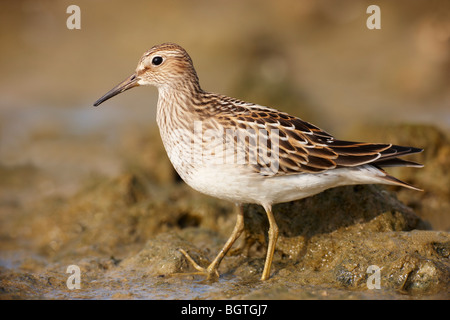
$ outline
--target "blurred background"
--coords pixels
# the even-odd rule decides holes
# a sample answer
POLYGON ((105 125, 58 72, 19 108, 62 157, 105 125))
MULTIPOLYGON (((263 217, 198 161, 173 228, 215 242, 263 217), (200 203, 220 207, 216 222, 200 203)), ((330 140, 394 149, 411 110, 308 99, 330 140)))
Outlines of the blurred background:
MULTIPOLYGON (((237 0, 217 1, 195 0, 120 0, 0 1, 0 293, 7 297, 32 297, 47 291, 47 297, 73 297, 67 293, 65 267, 75 262, 96 281, 109 269, 114 273, 121 259, 134 259, 148 240, 172 231, 198 238, 188 238, 200 248, 220 247, 234 226, 233 205, 198 194, 179 181, 164 151, 156 124, 157 89, 149 87, 140 87, 126 92, 94 109, 93 103, 134 71, 141 55, 152 46, 165 42, 175 42, 183 46, 192 57, 203 89, 286 111, 318 126, 341 139, 358 141, 387 142, 426 148, 424 153, 411 158, 426 165, 423 169, 407 168, 390 171, 397 177, 422 188, 424 192, 384 188, 413 210, 431 230, 450 231, 450 0, 430 0, 363 1, 357 0, 237 0), (366 25, 368 6, 374 4, 381 8, 381 30, 369 30, 366 25), (71 4, 81 9, 81 29, 68 30, 66 23, 73 13, 66 13, 71 4)), ((118 276, 120 289, 130 279, 130 285, 136 282, 138 290, 151 287, 149 278, 128 272, 118 276)), ((91 282, 101 296, 111 297, 110 282, 91 282)), ((164 246, 158 245, 148 252, 179 246, 164 240, 164 246)), ((82 290, 78 298, 91 297, 88 290, 82 290)), ((441 251, 448 254, 448 241, 441 251)))
POLYGON ((160 181, 165 178, 150 168, 159 159, 150 152, 161 149, 160 137, 154 133, 157 92, 155 88, 138 88, 121 95, 96 108, 92 107, 93 102, 134 71, 141 54, 154 45, 164 42, 175 42, 185 47, 194 61, 203 89, 224 94, 289 112, 315 124, 340 138, 355 140, 372 138, 354 129, 367 126, 404 123, 430 124, 447 133, 450 127, 450 59, 449 48, 450 26, 450 1, 338 1, 324 0, 287 1, 236 0, 224 1, 147 1, 89 0, 63 1, 30 0, 26 1, 1 1, 0 6, 0 44, 0 150, 1 198, 3 211, 43 196, 68 196, 79 190, 81 182, 94 175, 115 176, 131 163, 145 165, 160 181), (369 30, 366 26, 367 6, 377 3, 381 9, 381 30, 369 30), (73 3, 81 8, 81 30, 69 30, 65 24, 70 15, 65 9, 73 3))

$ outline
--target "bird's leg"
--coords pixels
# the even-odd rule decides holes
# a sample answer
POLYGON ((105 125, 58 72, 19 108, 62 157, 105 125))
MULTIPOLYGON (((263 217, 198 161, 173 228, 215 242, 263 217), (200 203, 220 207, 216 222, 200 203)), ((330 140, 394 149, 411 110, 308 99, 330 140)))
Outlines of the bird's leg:
POLYGON ((238 207, 239 207, 236 223, 233 231, 231 235, 227 241, 222 249, 213 261, 206 269, 200 266, 189 256, 187 252, 182 249, 179 249, 180 251, 193 266, 197 270, 202 274, 206 274, 208 279, 219 276, 218 268, 222 260, 234 243, 239 237, 244 229, 244 220, 243 207, 239 203, 238 207))
POLYGON ((266 258, 264 268, 262 275, 261 280, 267 280, 270 276, 270 271, 274 253, 275 248, 278 236, 278 227, 276 223, 275 219, 273 215, 271 206, 268 205, 264 207, 266 211, 269 222, 269 226, 268 237, 269 240, 268 245, 266 258))

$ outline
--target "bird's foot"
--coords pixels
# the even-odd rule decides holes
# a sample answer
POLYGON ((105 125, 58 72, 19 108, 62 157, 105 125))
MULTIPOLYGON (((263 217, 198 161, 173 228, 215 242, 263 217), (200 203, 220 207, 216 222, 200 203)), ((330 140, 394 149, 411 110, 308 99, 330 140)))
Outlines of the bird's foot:
POLYGON ((214 262, 210 264, 207 268, 204 268, 197 264, 190 256, 186 251, 182 249, 178 249, 185 257, 198 272, 190 273, 183 273, 180 275, 206 275, 208 281, 209 280, 214 280, 219 278, 219 273, 217 269, 217 265, 214 262))

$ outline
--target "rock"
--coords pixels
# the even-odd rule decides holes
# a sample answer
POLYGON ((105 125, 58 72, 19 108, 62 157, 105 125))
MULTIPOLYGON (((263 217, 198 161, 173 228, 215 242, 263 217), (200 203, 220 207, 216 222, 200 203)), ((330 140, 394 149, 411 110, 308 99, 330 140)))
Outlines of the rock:
POLYGON ((448 246, 450 239, 449 234, 430 231, 421 231, 415 230, 408 232, 382 232, 376 233, 368 232, 352 233, 354 232, 334 233, 326 236, 322 235, 311 241, 302 260, 297 264, 296 269, 300 271, 296 278, 304 279, 299 282, 311 284, 332 284, 336 287, 359 289, 368 289, 367 281, 372 272, 368 272, 370 266, 380 271, 380 284, 382 289, 414 294, 433 294, 447 290, 450 277, 450 265, 448 259, 439 254, 438 246, 448 246), (316 277, 302 277, 302 273, 309 275, 316 273, 316 277))
POLYGON ((186 249, 194 260, 199 257, 198 251, 190 244, 175 234, 173 233, 163 233, 153 239, 149 240, 142 249, 136 254, 128 257, 120 263, 120 268, 127 270, 128 272, 135 273, 137 272, 146 276, 151 276, 170 275, 170 274, 186 272, 188 266, 183 255, 179 250, 179 248, 186 249))

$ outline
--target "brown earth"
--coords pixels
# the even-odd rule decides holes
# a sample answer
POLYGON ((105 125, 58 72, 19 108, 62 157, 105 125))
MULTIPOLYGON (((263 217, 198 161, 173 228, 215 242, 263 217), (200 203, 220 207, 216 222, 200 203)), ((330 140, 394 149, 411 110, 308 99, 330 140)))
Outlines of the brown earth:
MULTIPOLYGON (((1 215, 2 260, 1 275, 1 298, 179 298, 184 299, 277 298, 448 298, 450 237, 447 230, 437 231, 440 225, 434 225, 437 216, 442 226, 448 222, 445 184, 447 163, 439 155, 448 148, 447 140, 433 128, 415 127, 414 133, 423 130, 435 144, 428 140, 423 141, 437 157, 419 156, 427 165, 424 169, 408 168, 408 181, 427 190, 423 192, 407 190, 399 192, 405 202, 399 201, 393 191, 380 186, 351 186, 331 189, 315 196, 295 202, 276 205, 274 211, 280 230, 271 279, 264 283, 259 281, 264 261, 268 223, 262 208, 253 204, 245 207, 245 234, 220 266, 221 277, 218 282, 207 283, 201 276, 173 275, 195 271, 177 249, 184 248, 202 265, 207 265, 220 249, 234 226, 235 218, 233 205, 197 193, 178 180, 166 161, 163 148, 146 148, 154 153, 153 157, 163 159, 147 167, 139 166, 140 157, 135 157, 129 171, 114 178, 95 177, 82 186, 76 195, 68 197, 39 197, 23 203, 3 199, 1 215), (70 264, 80 266, 82 290, 68 290, 66 283, 69 276, 65 271, 70 264), (380 289, 369 290, 367 285, 371 273, 367 269, 373 265, 380 270, 380 289), (434 184, 429 178, 433 171, 440 173, 441 178, 434 184), (432 208, 428 203, 440 203, 432 208)), ((34 183, 47 179, 41 171, 31 167, 2 168, 4 178, 1 189, 27 192, 26 178, 34 183)), ((153 144, 153 134, 139 139, 142 143, 153 144)), ((128 146, 128 151, 143 146, 134 143, 128 146)), ((409 130, 396 129, 403 137, 409 130)))

